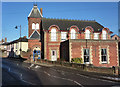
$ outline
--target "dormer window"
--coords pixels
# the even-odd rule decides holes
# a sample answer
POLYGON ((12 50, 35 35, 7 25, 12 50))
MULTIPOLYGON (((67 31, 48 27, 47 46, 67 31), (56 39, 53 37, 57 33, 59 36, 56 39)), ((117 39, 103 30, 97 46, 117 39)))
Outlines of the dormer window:
POLYGON ((85 39, 90 39, 90 32, 91 31, 87 30, 85 32, 85 39))
POLYGON ((94 33, 94 39, 99 39, 99 33, 94 33))
POLYGON ((73 28, 71 31, 71 39, 76 39, 76 32, 73 28))
POLYGON ((57 40, 56 29, 52 28, 54 29, 51 29, 51 41, 56 41, 57 40))
POLYGON ((61 32, 61 41, 65 41, 67 38, 67 32, 61 32))
POLYGON ((103 40, 106 40, 107 38, 107 33, 104 29, 102 32, 102 36, 103 40))
POLYGON ((35 29, 35 23, 32 23, 32 29, 35 29))

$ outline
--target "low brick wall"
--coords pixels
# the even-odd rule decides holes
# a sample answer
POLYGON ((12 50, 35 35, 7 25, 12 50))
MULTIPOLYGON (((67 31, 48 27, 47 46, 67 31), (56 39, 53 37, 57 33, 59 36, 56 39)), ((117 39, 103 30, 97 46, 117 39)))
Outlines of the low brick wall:
POLYGON ((59 65, 69 67, 77 68, 79 70, 91 72, 94 72, 106 74, 116 75, 120 75, 120 67, 113 67, 115 68, 109 67, 96 67, 92 65, 79 64, 66 62, 62 61, 54 61, 42 60, 38 60, 38 62, 50 64, 59 65))

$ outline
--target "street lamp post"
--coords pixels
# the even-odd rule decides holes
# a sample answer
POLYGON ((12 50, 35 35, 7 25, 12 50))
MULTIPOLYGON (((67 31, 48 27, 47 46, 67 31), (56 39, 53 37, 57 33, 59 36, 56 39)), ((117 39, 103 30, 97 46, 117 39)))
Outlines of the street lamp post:
POLYGON ((20 27, 20 58, 21 56, 21 25, 19 26, 17 26, 14 28, 18 29, 18 27, 20 27))

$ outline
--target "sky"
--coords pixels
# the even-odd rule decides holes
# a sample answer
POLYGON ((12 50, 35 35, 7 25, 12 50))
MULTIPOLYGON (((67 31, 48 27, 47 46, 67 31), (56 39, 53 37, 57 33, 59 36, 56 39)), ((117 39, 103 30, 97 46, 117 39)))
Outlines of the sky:
MULTIPOLYGON (((38 9, 43 8, 43 17, 48 18, 68 19, 85 20, 95 20, 99 23, 105 27, 109 28, 110 30, 114 32, 114 34, 118 34, 118 2, 37 2, 38 9)), ((22 36, 28 36, 28 20, 27 18, 30 12, 33 7, 34 2, 2 2, 2 38, 8 37, 7 38, 7 40, 10 41, 17 39, 20 37, 20 29, 15 29, 16 24, 18 26, 22 25, 21 26, 22 31, 22 36)))

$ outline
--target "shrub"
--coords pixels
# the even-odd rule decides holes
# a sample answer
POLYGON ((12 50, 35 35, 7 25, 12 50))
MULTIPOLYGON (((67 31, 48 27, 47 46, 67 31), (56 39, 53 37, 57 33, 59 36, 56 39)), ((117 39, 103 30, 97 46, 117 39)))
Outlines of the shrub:
POLYGON ((83 59, 81 58, 72 58, 71 62, 76 63, 83 63, 83 59))

